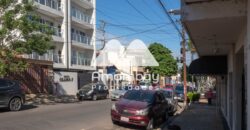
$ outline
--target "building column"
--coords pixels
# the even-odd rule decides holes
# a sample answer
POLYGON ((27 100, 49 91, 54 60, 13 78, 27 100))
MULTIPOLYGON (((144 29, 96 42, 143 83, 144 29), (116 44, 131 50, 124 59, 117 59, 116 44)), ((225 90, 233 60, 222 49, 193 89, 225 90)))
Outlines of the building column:
POLYGON ((247 41, 245 47, 244 45, 245 60, 244 58, 245 64, 244 64, 245 66, 245 80, 247 92, 247 100, 246 98, 247 102, 247 130, 249 130, 250 128, 250 0, 248 0, 247 7, 247 41))

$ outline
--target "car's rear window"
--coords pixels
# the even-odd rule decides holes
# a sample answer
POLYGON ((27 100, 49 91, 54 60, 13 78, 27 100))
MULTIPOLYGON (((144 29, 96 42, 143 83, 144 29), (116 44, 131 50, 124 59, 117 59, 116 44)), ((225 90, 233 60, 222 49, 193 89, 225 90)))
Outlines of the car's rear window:
POLYGON ((154 93, 149 91, 139 90, 131 90, 129 91, 125 94, 123 98, 125 99, 139 101, 151 103, 153 102, 154 93))
POLYGON ((172 97, 173 93, 172 91, 164 91, 163 93, 165 97, 170 98, 172 97))
POLYGON ((183 91, 184 89, 184 87, 182 86, 176 86, 176 90, 179 91, 183 91))

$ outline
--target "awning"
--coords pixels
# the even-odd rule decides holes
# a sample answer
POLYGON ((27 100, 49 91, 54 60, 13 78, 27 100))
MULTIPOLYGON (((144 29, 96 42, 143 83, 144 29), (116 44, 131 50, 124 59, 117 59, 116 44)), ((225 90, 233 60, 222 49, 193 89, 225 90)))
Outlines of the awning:
POLYGON ((190 65, 188 70, 189 74, 198 75, 223 75, 227 74, 227 56, 204 56, 192 61, 192 63, 190 65))

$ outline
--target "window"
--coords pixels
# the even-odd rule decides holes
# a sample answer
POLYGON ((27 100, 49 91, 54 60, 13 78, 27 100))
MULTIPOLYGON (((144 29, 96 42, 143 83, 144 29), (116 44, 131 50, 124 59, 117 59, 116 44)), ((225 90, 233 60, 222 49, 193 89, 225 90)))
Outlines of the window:
POLYGON ((130 90, 124 95, 124 99, 139 101, 144 102, 152 103, 154 95, 155 94, 149 91, 132 90, 130 90))
POLYGON ((71 9, 72 11, 71 15, 76 18, 82 21, 90 23, 90 17, 85 14, 84 11, 82 11, 73 6, 72 7, 71 9))
POLYGON ((52 0, 34 0, 37 2, 43 5, 45 5, 51 8, 58 10, 60 10, 61 3, 60 5, 60 2, 62 1, 52 0))
POLYGON ((40 2, 38 3, 45 5, 45 0, 39 0, 40 2))
POLYGON ((5 88, 10 86, 11 84, 11 83, 5 80, 0 80, 0 88, 5 88))

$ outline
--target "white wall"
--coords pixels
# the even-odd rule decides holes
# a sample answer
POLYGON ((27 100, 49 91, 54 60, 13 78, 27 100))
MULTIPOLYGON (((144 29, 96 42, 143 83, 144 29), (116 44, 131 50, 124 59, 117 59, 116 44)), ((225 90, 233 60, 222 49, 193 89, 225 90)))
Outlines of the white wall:
POLYGON ((57 89, 53 89, 55 90, 55 94, 62 95, 76 95, 78 88, 78 79, 77 72, 68 72, 58 71, 54 71, 54 82, 57 83, 57 89), (64 81, 60 80, 60 78, 64 78, 64 76, 70 76, 68 77, 72 80, 68 81, 64 81))

